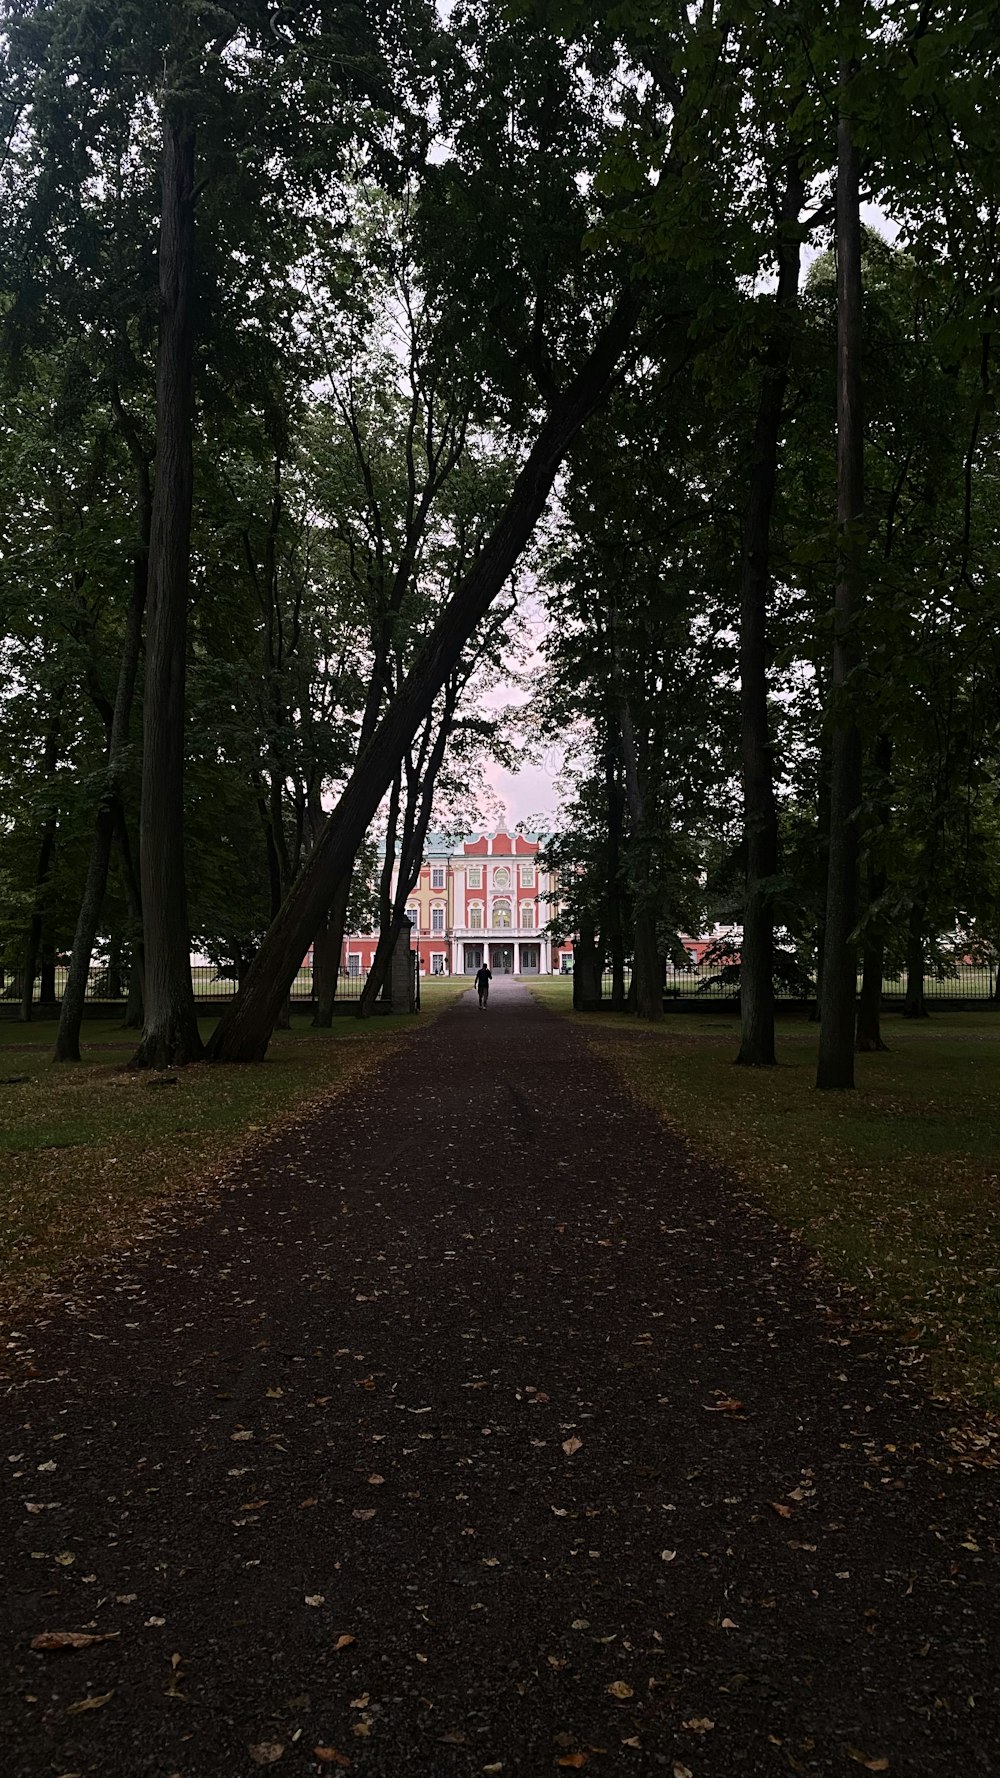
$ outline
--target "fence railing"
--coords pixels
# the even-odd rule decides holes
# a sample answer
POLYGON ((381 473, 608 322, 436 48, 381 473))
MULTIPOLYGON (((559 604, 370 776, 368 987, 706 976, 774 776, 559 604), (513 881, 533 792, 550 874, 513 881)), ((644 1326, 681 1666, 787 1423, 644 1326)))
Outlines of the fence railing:
MULTIPOLYGON (((195 965, 190 969, 195 1000, 214 1000, 234 998, 239 985, 235 975, 220 971, 213 965, 195 965)), ((128 998, 128 974, 98 967, 91 970, 86 991, 86 1001, 117 1003, 128 998)), ((343 969, 339 973, 336 998, 343 1001, 359 1000, 366 979, 364 975, 343 969)), ((305 964, 299 971, 291 988, 290 997, 294 1003, 311 1001, 314 995, 313 966, 305 964)), ((11 972, 2 972, 0 976, 0 1000, 19 1002, 23 989, 23 978, 11 972)), ((62 999, 69 969, 56 965, 54 985, 56 1002, 62 999)), ((36 976, 34 998, 38 1001, 41 985, 40 978, 36 976)))
MULTIPOLYGON (((961 964, 955 967, 954 973, 942 977, 929 973, 924 980, 924 999, 935 1001, 962 1000, 989 1002, 997 997, 997 971, 988 965, 961 964)), ((678 969, 669 965, 665 973, 664 994, 666 999, 696 998, 722 1001, 735 1000, 739 993, 739 982, 719 980, 720 968, 718 964, 692 964, 688 969, 678 969)), ((902 1000, 906 991, 906 976, 902 974, 883 977, 882 992, 884 998, 902 1000)), ((775 992, 782 999, 800 998, 805 1003, 814 997, 813 992, 797 996, 790 994, 787 987, 775 981, 775 992)), ((602 994, 610 999, 613 983, 611 971, 606 971, 602 978, 602 994)), ((625 986, 627 992, 632 972, 626 967, 625 986)))

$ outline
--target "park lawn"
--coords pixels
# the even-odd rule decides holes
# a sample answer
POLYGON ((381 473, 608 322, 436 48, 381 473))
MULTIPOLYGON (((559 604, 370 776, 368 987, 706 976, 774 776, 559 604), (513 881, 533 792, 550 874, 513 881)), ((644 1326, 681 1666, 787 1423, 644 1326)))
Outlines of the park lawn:
MULTIPOLYGON (((738 1021, 721 1009, 717 1013, 668 1015, 662 1027, 650 1028, 611 1014, 574 1015, 596 1051, 618 1071, 632 1090, 701 1153, 717 1160, 757 1190, 780 1221, 798 1231, 834 1274, 858 1287, 876 1314, 918 1352, 926 1352, 934 1386, 963 1393, 1000 1412, 1000 1015, 991 1009, 964 1013, 936 1010, 931 1020, 912 1025, 893 1014, 882 1023, 889 1054, 858 1056, 856 1092, 820 1094, 814 1088, 817 1027, 790 1021, 779 1026, 779 1068, 759 1071, 735 1068, 738 1021)), ((538 984, 539 998, 556 1009, 570 1010, 571 987, 557 981, 538 984)))
MULTIPOLYGON (((336 1019, 330 1031, 312 1031, 305 1015, 293 1016, 292 1031, 276 1034, 262 1066, 195 1066, 163 1076, 125 1071, 137 1037, 107 1020, 84 1024, 81 1065, 53 1065, 54 1022, 0 1023, 0 1298, 11 1303, 80 1259, 129 1243, 147 1212, 178 1196, 208 1188, 246 1140, 256 1138, 312 1101, 352 1089, 367 1071, 467 986, 462 980, 421 983, 423 1012, 416 1021, 407 1015, 380 1015, 362 1023, 349 1015, 336 1019)), ((201 1021, 202 1036, 208 1035, 216 1020, 201 1021)))

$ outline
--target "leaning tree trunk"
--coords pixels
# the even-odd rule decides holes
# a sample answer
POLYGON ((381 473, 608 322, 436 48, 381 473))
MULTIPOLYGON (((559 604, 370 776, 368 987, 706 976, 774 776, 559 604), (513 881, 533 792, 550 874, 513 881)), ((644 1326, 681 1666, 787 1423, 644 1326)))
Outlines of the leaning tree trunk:
POLYGON ((142 626, 147 593, 151 512, 151 495, 147 465, 143 459, 139 473, 139 533, 133 564, 132 587, 107 750, 104 784, 97 811, 88 873, 76 928, 54 1052, 54 1061, 80 1061, 80 1034, 93 951, 106 889, 121 797, 121 783, 140 655, 142 626))
POLYGON ((342 959, 348 907, 352 882, 352 869, 350 866, 336 889, 325 915, 325 920, 314 936, 313 943, 315 1008, 312 1023, 315 1028, 327 1028, 331 1027, 342 959))
POLYGON ((132 1065, 158 1068, 192 1062, 202 1054, 191 976, 184 859, 184 729, 187 617, 193 478, 192 445, 194 295, 195 131, 184 119, 165 112, 159 264, 160 332, 157 368, 156 451, 151 534, 145 688, 140 857, 146 969, 146 1024, 132 1065))
POLYGON ((838 130, 837 221, 838 515, 841 565, 834 606, 834 639, 828 716, 832 738, 830 827, 821 1001, 821 1026, 816 1086, 821 1089, 853 1089, 857 951, 854 935, 858 919, 858 810, 861 799, 861 741, 848 683, 859 657, 855 633, 861 596, 864 507, 864 441, 861 400, 862 289, 859 165, 850 110, 853 99, 855 64, 847 60, 841 67, 838 130))
POLYGON ((797 154, 789 158, 779 220, 778 279, 774 321, 764 365, 757 415, 741 576, 740 656, 745 865, 746 887, 740 962, 741 1041, 736 1063, 751 1066, 775 1066, 774 941, 773 882, 778 866, 778 825, 767 695, 767 629, 771 519, 777 483, 780 436, 792 342, 792 320, 799 301, 800 245, 797 228, 806 190, 797 154))
POLYGON ((515 483, 511 497, 471 570, 449 602, 358 763, 341 798, 258 952, 245 983, 219 1022, 207 1049, 212 1060, 247 1061, 263 1059, 280 1004, 323 918, 335 888, 347 872, 410 741, 518 559, 545 506, 556 474, 570 445, 613 382, 641 311, 640 295, 630 290, 622 299, 570 388, 557 401, 515 483))

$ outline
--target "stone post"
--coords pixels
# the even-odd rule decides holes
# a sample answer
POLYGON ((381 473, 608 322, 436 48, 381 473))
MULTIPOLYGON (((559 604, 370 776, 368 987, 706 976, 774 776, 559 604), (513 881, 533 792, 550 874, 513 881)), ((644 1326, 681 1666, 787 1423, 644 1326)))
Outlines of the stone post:
POLYGON ((383 999, 388 1001, 393 1011, 415 1011, 415 997, 411 951, 411 921, 404 915, 390 963, 383 999))

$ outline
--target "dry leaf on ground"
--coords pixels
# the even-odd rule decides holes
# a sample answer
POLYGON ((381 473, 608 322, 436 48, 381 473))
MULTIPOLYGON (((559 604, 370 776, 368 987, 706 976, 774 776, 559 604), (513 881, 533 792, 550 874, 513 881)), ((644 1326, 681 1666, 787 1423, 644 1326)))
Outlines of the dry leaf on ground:
POLYGON ((580 1769, 588 1763, 589 1757, 585 1752, 576 1751, 557 1758, 556 1763, 560 1767, 576 1769, 580 1769))
POLYGON ((67 1707, 65 1714, 69 1716, 79 1714, 86 1711, 100 1708, 107 1703, 114 1694, 114 1688, 104 1694, 87 1697, 74 1703, 67 1707))
POLYGON ((331 1746, 317 1746, 312 1749, 314 1757, 322 1762, 344 1768, 348 1768, 352 1765, 350 1759, 331 1746))
POLYGON ((577 1451, 582 1448, 583 1441, 575 1435, 562 1442, 562 1449, 567 1456, 571 1456, 577 1451))
POLYGON ((41 1633, 32 1638, 30 1646, 34 1649, 44 1651, 82 1649, 117 1638, 121 1632, 91 1633, 64 1631, 51 1631, 41 1633))
POLYGON ((253 1744, 248 1747, 249 1756, 255 1764, 265 1766, 277 1762, 282 1756, 284 1752, 284 1745, 274 1742, 264 1742, 257 1744, 253 1744))
POLYGON ((607 1688, 608 1693, 617 1699, 621 1700, 625 1700, 630 1698, 634 1695, 633 1690, 627 1683, 621 1680, 618 1680, 611 1683, 607 1688))
POLYGON ((848 1757, 868 1771, 875 1772, 887 1772, 889 1768, 889 1760, 885 1757, 870 1757, 854 1746, 847 1745, 844 1750, 848 1757))

